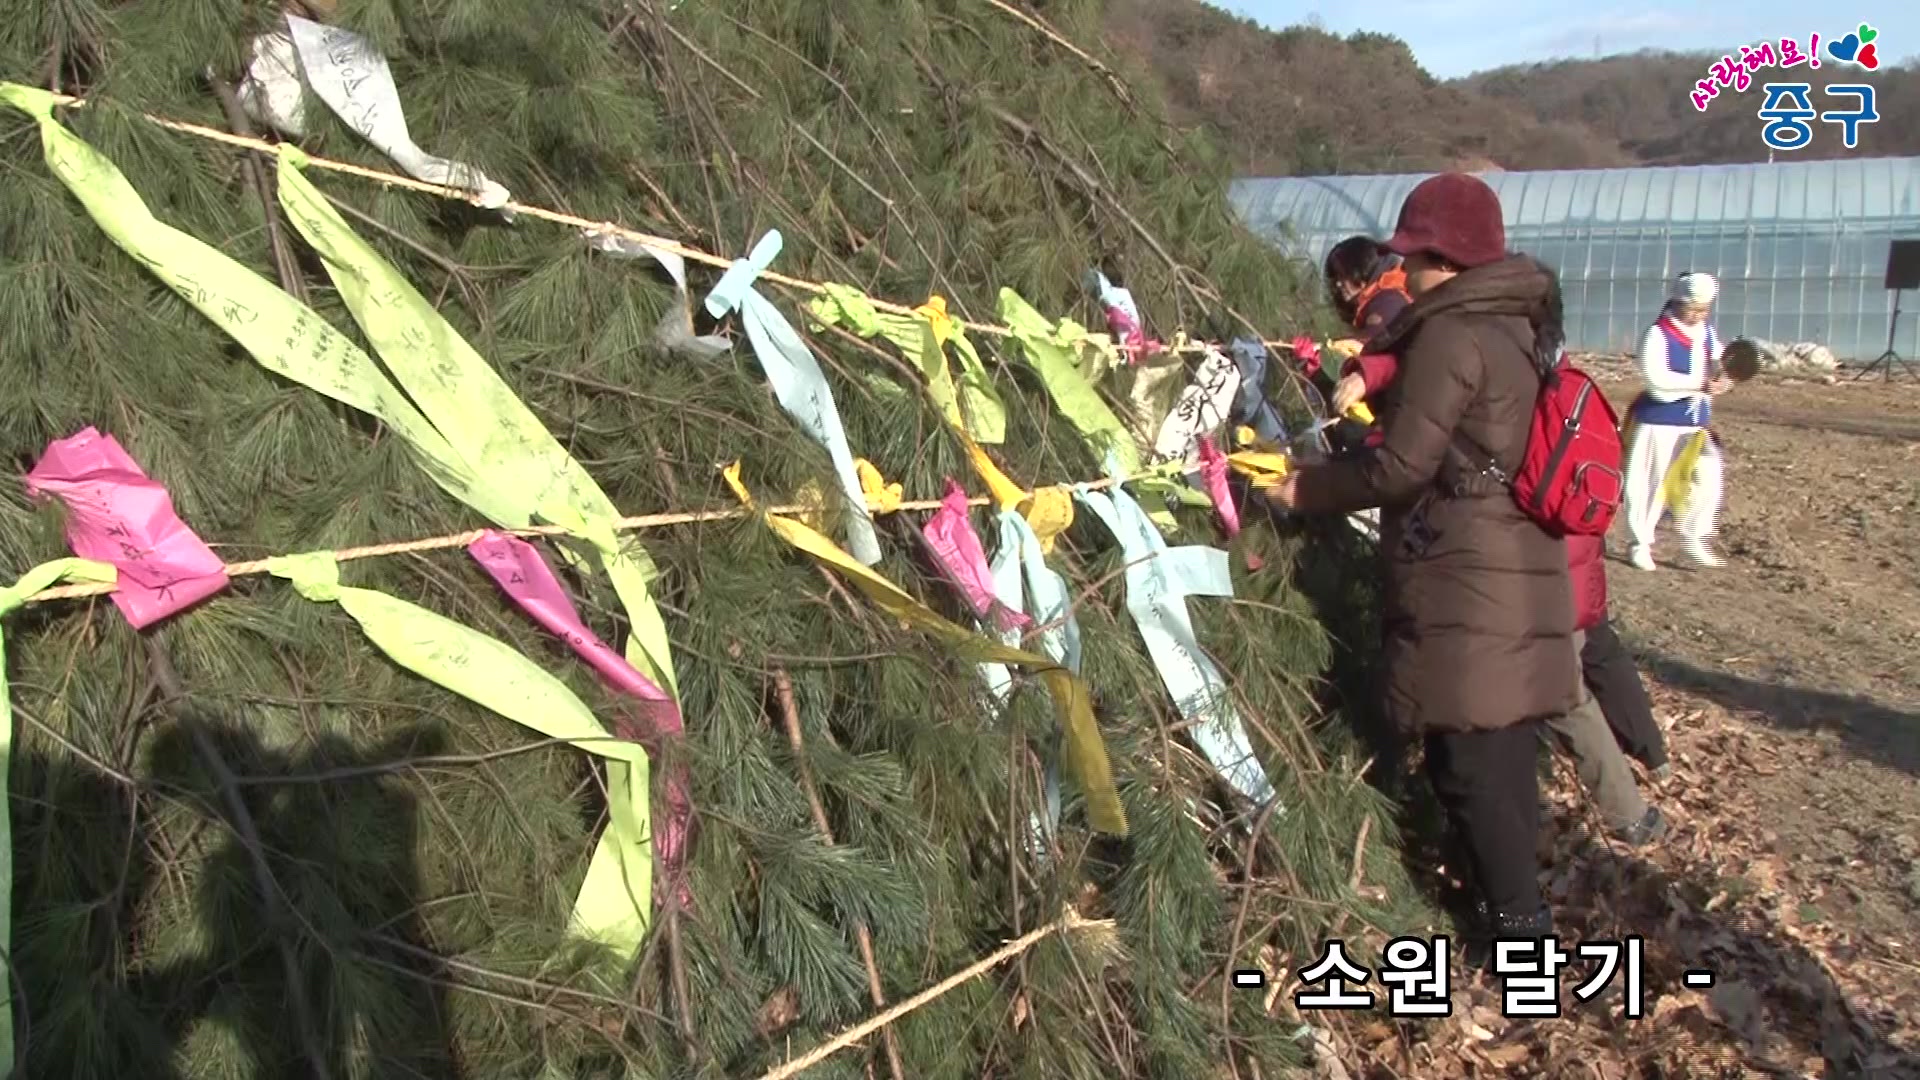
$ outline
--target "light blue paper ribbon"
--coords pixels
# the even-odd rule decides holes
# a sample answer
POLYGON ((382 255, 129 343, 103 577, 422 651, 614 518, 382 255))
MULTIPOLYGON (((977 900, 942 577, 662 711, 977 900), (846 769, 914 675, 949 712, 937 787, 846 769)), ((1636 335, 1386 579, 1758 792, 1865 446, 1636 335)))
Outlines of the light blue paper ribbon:
POLYGON ((1240 372, 1241 380, 1236 393, 1232 422, 1249 426, 1260 440, 1277 445, 1286 445, 1289 441, 1288 432, 1277 411, 1265 396, 1265 383, 1270 354, 1263 344, 1256 339, 1241 338, 1233 341, 1228 349, 1240 372))
MULTIPOLYGON (((1080 631, 1072 613, 1066 581, 1046 564, 1038 537, 1020 514, 1009 509, 999 515, 999 545, 990 567, 997 599, 1015 610, 1022 611, 1022 571, 1033 602, 1035 625, 1046 627, 1039 635, 1044 653, 1077 676, 1081 671, 1080 631)), ((1030 846, 1035 857, 1043 862, 1060 817, 1059 753, 1060 739, 1058 731, 1043 755, 1045 763, 1045 817, 1037 813, 1030 816, 1030 846)), ((1007 644, 1018 646, 1021 634, 1016 630, 1002 635, 1007 644)))
MULTIPOLYGON (((1256 755, 1221 673, 1199 647, 1185 602, 1188 596, 1231 597, 1233 593, 1228 556, 1225 551, 1201 546, 1170 548, 1142 509, 1117 483, 1102 493, 1076 484, 1076 498, 1102 520, 1122 547, 1128 607, 1147 646, 1151 658, 1182 717, 1194 725, 1187 730, 1196 745, 1230 785, 1260 807, 1275 797, 1275 791, 1256 755)), ((1116 462, 1109 460, 1108 471, 1118 479, 1116 462)))
MULTIPOLYGON (((997 602, 1011 613, 1025 614, 1024 593, 1021 584, 1019 559, 1017 543, 1010 548, 1007 539, 1007 526, 1003 515, 1000 524, 1000 545, 989 565, 993 593, 997 602)), ((1013 677, 1006 665, 988 661, 979 665, 997 707, 1005 703, 1013 690, 1013 677)), ((998 631, 997 635, 1004 644, 1020 648, 1021 631, 1017 628, 998 631)))
POLYGON ((771 230, 761 238, 747 258, 734 261, 706 297, 705 308, 716 319, 737 308, 753 349, 780 404, 794 420, 827 449, 850 504, 846 527, 846 548, 863 566, 878 564, 881 553, 841 421, 825 378, 807 346, 782 313, 753 288, 753 282, 780 252, 784 240, 778 230, 771 230))

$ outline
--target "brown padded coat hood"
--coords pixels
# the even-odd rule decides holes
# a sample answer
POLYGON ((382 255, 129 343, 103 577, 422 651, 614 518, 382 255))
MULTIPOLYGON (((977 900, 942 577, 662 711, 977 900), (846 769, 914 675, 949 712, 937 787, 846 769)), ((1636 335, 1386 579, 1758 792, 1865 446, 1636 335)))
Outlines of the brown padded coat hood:
POLYGON ((1576 702, 1575 616, 1564 543, 1544 531, 1523 513, 1506 490, 1479 479, 1462 494, 1454 489, 1467 461, 1456 448, 1456 434, 1485 449, 1511 474, 1522 456, 1540 383, 1534 352, 1560 346, 1560 300, 1553 272, 1526 256, 1513 257, 1462 273, 1418 299, 1369 345, 1400 357, 1399 376, 1381 399, 1383 442, 1357 458, 1304 466, 1297 479, 1297 509, 1309 513, 1347 512, 1374 506, 1382 507, 1380 547, 1387 564, 1383 622, 1389 712, 1402 728, 1413 732, 1489 730, 1564 712, 1576 702))

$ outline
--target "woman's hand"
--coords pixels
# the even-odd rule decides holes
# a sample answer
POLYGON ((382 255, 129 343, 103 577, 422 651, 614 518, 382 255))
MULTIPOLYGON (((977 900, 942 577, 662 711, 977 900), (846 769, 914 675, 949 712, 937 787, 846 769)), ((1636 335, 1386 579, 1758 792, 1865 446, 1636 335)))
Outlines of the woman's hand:
POLYGON ((1330 404, 1332 412, 1336 415, 1344 415, 1351 406, 1362 399, 1365 394, 1365 382, 1358 373, 1344 375, 1336 385, 1330 404))

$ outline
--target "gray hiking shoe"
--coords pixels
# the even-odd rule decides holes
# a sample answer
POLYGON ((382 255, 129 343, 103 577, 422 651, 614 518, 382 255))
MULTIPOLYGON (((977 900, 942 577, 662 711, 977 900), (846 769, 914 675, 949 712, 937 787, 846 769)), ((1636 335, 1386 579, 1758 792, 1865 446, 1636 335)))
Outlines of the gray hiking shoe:
POLYGON ((1631 847, 1644 847, 1664 837, 1668 830, 1668 823, 1657 807, 1650 807, 1640 821, 1620 833, 1621 839, 1631 847))

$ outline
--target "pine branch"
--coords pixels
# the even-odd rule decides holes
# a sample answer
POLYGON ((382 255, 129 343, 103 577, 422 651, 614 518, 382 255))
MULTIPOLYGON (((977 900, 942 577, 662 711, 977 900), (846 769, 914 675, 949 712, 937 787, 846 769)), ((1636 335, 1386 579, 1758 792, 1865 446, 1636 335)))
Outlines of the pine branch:
MULTIPOLYGON (((816 826, 828 846, 835 843, 829 819, 814 782, 806 754, 798 710, 791 679, 784 669, 775 668, 772 674, 783 726, 800 774, 800 780, 816 826)), ((871 934, 865 922, 856 920, 854 924, 855 938, 867 973, 870 998, 875 1006, 885 1008, 886 1001, 873 948, 871 934)), ((882 1026, 882 1032, 890 1072, 894 1080, 906 1080, 893 1028, 882 1026)))
MULTIPOLYGON (((324 1042, 307 998, 306 981, 291 940, 295 924, 265 856, 261 838, 232 773, 213 740, 198 720, 184 708, 175 713, 175 721, 185 729, 204 765, 212 772, 232 827, 246 856, 259 898, 266 911, 268 926, 280 957, 287 1004, 295 1019, 298 1038, 316 1080, 328 1080, 331 1074, 324 1042)), ((185 700, 185 690, 162 646, 153 637, 142 635, 151 673, 158 685, 175 700, 185 700)))
POLYGON ((1178 156, 1165 137, 1162 124, 1155 118, 1143 117, 1126 83, 1108 66, 1063 36, 1036 13, 1021 10, 1002 0, 984 0, 988 4, 1037 31, 1053 43, 1079 59, 1104 80, 1118 99, 1132 115, 1156 126, 1156 138, 1170 159, 1178 156))
MULTIPOLYGON (((303 277, 296 258, 282 228, 276 199, 264 169, 257 157, 248 156, 242 164, 248 187, 260 202, 271 253, 280 283, 285 291, 304 304, 309 302, 303 277)), ((210 75, 210 82, 234 135, 254 137, 252 127, 231 86, 222 78, 210 75)))
POLYGON ((799 1058, 762 1075, 758 1080, 785 1080, 808 1069, 876 1030, 925 1005, 1015 956, 1020 955, 1048 937, 1071 930, 1107 930, 1113 927, 1113 920, 1086 920, 1069 906, 1060 918, 1007 944, 1000 949, 907 1000, 851 1028, 799 1058))
MULTIPOLYGON (((1221 974, 1222 988, 1220 997, 1222 1036, 1226 1049, 1229 1071, 1236 1080, 1241 1076, 1234 1050, 1231 1019, 1234 985, 1232 974, 1242 939, 1241 935, 1254 893, 1253 888, 1243 889, 1230 934, 1226 955, 1226 965, 1221 974)), ((1253 824, 1242 853, 1242 868, 1248 885, 1255 881, 1256 867, 1255 856, 1258 842, 1265 833, 1266 824, 1280 804, 1276 797, 1263 807, 1253 824)))

